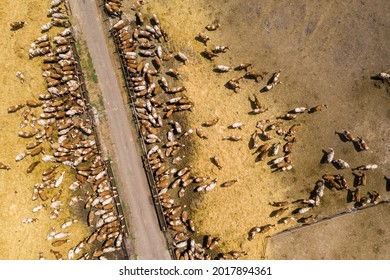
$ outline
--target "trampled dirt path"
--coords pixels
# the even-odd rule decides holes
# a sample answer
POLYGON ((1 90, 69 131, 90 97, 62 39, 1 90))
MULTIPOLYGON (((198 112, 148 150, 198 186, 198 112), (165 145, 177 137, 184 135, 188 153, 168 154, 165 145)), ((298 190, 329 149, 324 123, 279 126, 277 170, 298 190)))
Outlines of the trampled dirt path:
POLYGON ((160 230, 146 178, 141 159, 136 148, 136 137, 135 132, 131 128, 131 121, 128 117, 123 99, 121 93, 121 87, 117 79, 115 72, 115 68, 110 56, 110 52, 106 40, 106 32, 103 28, 96 1, 90 0, 82 1, 70 1, 73 14, 76 21, 76 27, 82 32, 82 36, 86 41, 92 58, 103 96, 104 104, 106 111, 110 134, 113 145, 115 165, 121 167, 116 171, 119 191, 124 209, 127 214, 126 218, 130 225, 130 231, 134 236, 134 240, 135 252, 129 252, 131 256, 135 256, 139 259, 169 259, 169 255, 166 247, 166 242, 160 230))

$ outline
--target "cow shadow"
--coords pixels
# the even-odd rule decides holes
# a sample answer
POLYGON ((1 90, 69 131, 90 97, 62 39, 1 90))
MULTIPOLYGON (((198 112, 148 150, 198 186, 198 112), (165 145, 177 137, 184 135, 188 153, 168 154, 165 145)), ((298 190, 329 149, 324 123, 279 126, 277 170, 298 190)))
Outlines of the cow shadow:
POLYGON ((211 163, 214 164, 220 171, 222 168, 223 167, 219 167, 217 162, 216 161, 214 157, 211 157, 209 158, 211 163))
POLYGON ((269 139, 262 133, 260 133, 259 136, 260 139, 264 142, 268 141, 269 139))
POLYGON ((274 145, 273 143, 267 153, 268 158, 269 157, 272 157, 273 156, 273 152, 275 148, 275 144, 277 143, 274 143, 274 145))
POLYGON ((384 177, 386 184, 386 191, 390 192, 390 178, 389 178, 386 176, 384 176, 384 177))
POLYGON ((279 211, 279 209, 275 209, 277 210, 273 210, 270 214, 269 217, 271 217, 271 218, 276 216, 278 211, 279 211))
POLYGON ((272 75, 267 81, 267 85, 269 85, 273 83, 273 81, 274 75, 272 75))
POLYGON ((357 141, 353 141, 353 145, 356 151, 359 152, 363 150, 360 145, 357 141))
POLYGON ((135 22, 137 26, 142 26, 143 24, 138 17, 136 17, 136 21, 135 22))
POLYGON ((290 213, 294 215, 296 214, 299 214, 300 209, 302 209, 302 207, 298 207, 300 208, 295 209, 290 213))
MULTIPOLYGON (((176 76, 174 73, 170 72, 165 72, 165 74, 177 80, 179 80, 179 76, 176 76)), ((153 62, 155 61, 153 59, 152 62, 155 67, 155 68, 159 70, 158 65, 156 66, 158 67, 155 66, 153 62)))
POLYGON ((209 39, 205 41, 203 40, 201 36, 197 35, 194 39, 199 42, 205 45, 206 47, 207 45, 207 41, 211 40, 209 39))
POLYGON ((383 79, 378 75, 373 76, 369 77, 373 80, 378 81, 382 81, 383 79))
POLYGON ((154 19, 156 18, 151 18, 150 20, 150 24, 153 26, 158 25, 158 22, 154 19))
POLYGON ((214 73, 219 73, 219 74, 223 73, 227 73, 229 71, 225 71, 215 68, 213 70, 214 73))
POLYGON ((236 88, 232 86, 229 82, 229 81, 225 83, 224 86, 226 88, 235 92, 236 93, 239 91, 237 90, 241 88, 240 87, 236 88))
POLYGON ((328 154, 323 148, 322 153, 323 151, 323 155, 320 161, 321 164, 323 164, 327 163, 327 156, 328 154))
POLYGON ((262 161, 263 153, 265 152, 260 152, 262 153, 259 153, 256 157, 255 161, 256 163, 262 161))
POLYGON ((344 169, 337 163, 338 162, 333 161, 330 163, 338 170, 344 169))
POLYGON ((354 187, 358 187, 360 182, 360 175, 353 172, 352 174, 354 177, 353 181, 353 185, 354 187))
MULTIPOLYGON (((11 26, 10 31, 16 31, 22 28, 24 26, 19 26, 21 27, 12 27, 11 26)), ((42 31, 41 33, 43 33, 42 31)))
POLYGON ((208 240, 209 236, 207 235, 206 234, 203 238, 203 246, 206 248, 209 244, 208 245, 208 240))
POLYGON ((246 78, 244 79, 253 80, 257 82, 258 84, 262 79, 262 77, 256 77, 252 75, 250 75, 247 73, 242 77, 246 78))
POLYGON ((347 195, 346 197, 347 203, 349 203, 353 202, 354 198, 353 199, 353 194, 352 190, 348 189, 347 191, 347 195))
POLYGON ((255 100, 252 100, 248 95, 248 100, 250 103, 251 109, 253 110, 257 108, 257 106, 255 100))
POLYGON ((253 109, 253 111, 249 111, 248 114, 249 115, 257 115, 261 113, 257 112, 256 113, 253 109))
POLYGON ((344 134, 336 131, 335 134, 339 136, 340 140, 343 142, 348 142, 349 141, 344 134))
POLYGON ((251 138, 253 137, 251 137, 248 143, 248 147, 249 149, 253 149, 254 148, 254 144, 255 144, 253 139, 251 138))
POLYGON ((317 191, 318 187, 316 185, 313 189, 312 191, 311 189, 310 196, 309 194, 310 199, 315 199, 317 195, 317 191))
MULTIPOLYGON (((206 51, 203 51, 199 54, 201 54, 201 56, 210 61, 214 61, 214 58, 209 56, 206 51)), ((217 57, 216 55, 215 57, 217 57)))
POLYGON ((325 189, 326 187, 328 190, 332 190, 333 188, 331 184, 326 180, 324 180, 325 189))
POLYGON ((273 161, 275 160, 272 159, 268 161, 267 164, 267 165, 272 166, 274 165, 273 161))
POLYGON ((161 67, 162 66, 158 64, 155 59, 152 59, 151 62, 155 69, 159 72, 160 72, 161 67))
POLYGON ((187 61, 185 59, 181 58, 179 54, 175 55, 174 57, 176 60, 185 64, 187 64, 187 61))
POLYGON ((260 90, 261 93, 264 93, 269 91, 269 90, 266 86, 261 89, 260 90))

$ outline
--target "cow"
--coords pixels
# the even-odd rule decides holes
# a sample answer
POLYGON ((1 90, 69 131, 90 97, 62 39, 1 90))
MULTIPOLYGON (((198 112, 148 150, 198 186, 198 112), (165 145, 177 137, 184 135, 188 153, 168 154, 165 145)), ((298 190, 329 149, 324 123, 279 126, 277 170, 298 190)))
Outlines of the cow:
POLYGON ((0 163, 0 169, 9 170, 11 169, 9 166, 2 163, 0 163))
POLYGON ((216 24, 208 24, 205 28, 209 31, 214 31, 221 27, 222 26, 218 23, 216 24))
POLYGON ((27 26, 27 22, 25 21, 17 21, 15 22, 11 22, 10 24, 12 32, 13 31, 17 30, 25 26, 26 24, 27 26))
POLYGON ((250 79, 255 79, 256 82, 258 82, 262 80, 263 79, 263 75, 260 73, 256 71, 250 71, 245 73, 244 77, 250 79))
MULTIPOLYGON (((29 167, 27 169, 27 173, 31 173, 40 162, 41 161, 36 161, 32 163, 31 163, 29 167)), ((1 169, 1 165, 0 167, 1 169)))
POLYGON ((219 73, 228 72, 232 70, 233 68, 233 67, 222 65, 216 65, 214 69, 214 71, 219 73))
POLYGON ((50 252, 54 254, 55 258, 58 260, 62 260, 63 258, 62 254, 58 251, 55 251, 51 249, 50 252))
POLYGON ((16 71, 16 76, 20 81, 21 84, 24 84, 25 78, 22 72, 18 71, 17 73, 16 71))
POLYGON ((234 180, 230 180, 225 182, 221 184, 221 187, 229 187, 238 182, 239 182, 239 179, 232 179, 234 180))
POLYGON ((290 203, 287 201, 281 201, 280 202, 276 202, 268 203, 272 206, 279 207, 282 207, 287 205, 290 203))

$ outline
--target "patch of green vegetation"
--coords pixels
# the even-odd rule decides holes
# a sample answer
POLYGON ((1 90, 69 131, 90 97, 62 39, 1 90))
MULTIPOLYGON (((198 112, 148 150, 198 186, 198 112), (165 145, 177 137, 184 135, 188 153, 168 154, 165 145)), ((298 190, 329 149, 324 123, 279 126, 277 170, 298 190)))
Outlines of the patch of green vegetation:
POLYGON ((133 241, 135 241, 135 237, 133 232, 130 232, 129 235, 129 239, 133 241))
POLYGON ((99 106, 100 105, 99 109, 101 110, 99 111, 103 111, 104 107, 103 96, 100 94, 98 97, 99 101, 98 99, 99 106))
POLYGON ((98 83, 98 80, 95 69, 94 68, 91 56, 90 55, 88 51, 87 54, 87 68, 88 76, 94 83, 98 83))
POLYGON ((86 75, 87 79, 92 81, 96 84, 98 83, 98 79, 96 73, 93 63, 92 58, 88 50, 86 43, 83 41, 77 40, 76 43, 76 48, 81 61, 81 64, 83 71, 86 75))
MULTIPOLYGON (((90 101, 91 105, 96 109, 96 112, 97 116, 101 122, 107 121, 107 119, 104 105, 103 101, 103 97, 100 93, 98 94, 91 94, 91 91, 89 91, 90 101)), ((96 93, 93 91, 92 91, 92 92, 96 93)))
POLYGON ((83 50, 80 42, 78 41, 76 41, 76 46, 77 52, 80 57, 83 55, 83 50))

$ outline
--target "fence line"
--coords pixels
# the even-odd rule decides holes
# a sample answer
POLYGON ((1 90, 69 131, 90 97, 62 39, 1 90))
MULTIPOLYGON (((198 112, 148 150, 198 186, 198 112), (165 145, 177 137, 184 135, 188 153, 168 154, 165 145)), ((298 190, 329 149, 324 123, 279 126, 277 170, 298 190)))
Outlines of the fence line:
MULTIPOLYGON (((85 78, 81 66, 80 59, 75 42, 73 26, 70 26, 72 38, 70 42, 71 47, 74 58, 78 63, 75 64, 77 77, 79 81, 80 87, 80 91, 82 95, 83 100, 85 104, 84 118, 89 120, 93 129, 92 129, 99 156, 101 155, 102 146, 98 135, 96 129, 95 116, 93 112, 85 82, 85 78)), ((105 169, 109 178, 108 181, 109 182, 111 195, 113 196, 113 190, 117 189, 115 180, 114 179, 110 162, 108 161, 102 161, 105 169)), ((116 211, 118 215, 123 215, 122 203, 121 202, 119 196, 114 197, 115 207, 116 211)), ((124 218, 124 220, 120 220, 121 229, 123 226, 122 232, 125 236, 129 237, 129 233, 127 225, 124 218)), ((128 253, 125 239, 124 238, 121 245, 125 259, 129 259, 129 253, 128 253)), ((66 0, 64 4, 68 15, 71 15, 71 9, 68 0, 66 0)))
POLYGON ((142 151, 143 155, 141 156, 147 179, 150 191, 151 192, 160 228, 164 234, 168 246, 168 250, 173 260, 175 257, 172 244, 169 242, 170 238, 167 231, 168 227, 163 213, 163 209, 158 193, 151 167, 147 158, 147 152, 148 150, 145 144, 142 132, 140 126, 140 122, 137 116, 136 112, 136 108, 134 104, 133 90, 133 86, 130 84, 131 80, 131 75, 126 66, 126 61, 125 63, 124 57, 120 48, 120 44, 118 36, 113 32, 111 30, 111 20, 108 16, 104 8, 104 0, 103 1, 103 5, 100 5, 104 18, 103 22, 105 22, 109 37, 113 39, 116 51, 117 55, 118 54, 122 72, 125 81, 125 85, 128 95, 129 101, 129 105, 132 112, 134 122, 140 139, 142 151))
POLYGON ((374 204, 363 207, 357 208, 353 208, 333 215, 326 217, 325 217, 320 220, 319 221, 304 225, 302 225, 288 229, 285 230, 268 237, 270 239, 271 239, 278 236, 297 231, 315 225, 319 224, 348 215, 355 213, 374 207, 387 203, 390 203, 390 200, 385 200, 378 203, 379 204, 374 204))

